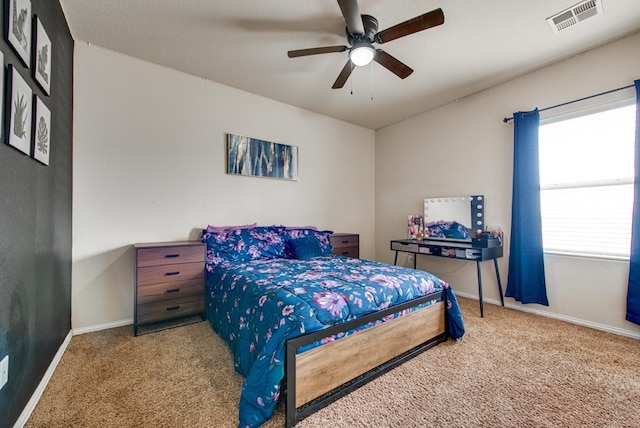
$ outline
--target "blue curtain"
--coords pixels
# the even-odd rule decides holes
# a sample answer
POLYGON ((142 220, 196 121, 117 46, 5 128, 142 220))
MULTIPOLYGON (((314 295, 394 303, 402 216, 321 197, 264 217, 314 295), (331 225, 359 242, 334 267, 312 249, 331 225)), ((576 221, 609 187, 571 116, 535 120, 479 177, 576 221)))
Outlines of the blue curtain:
POLYGON ((541 221, 541 210, 539 184, 539 155, 538 150, 539 110, 528 112, 518 112, 514 114, 514 149, 512 211, 508 281, 505 296, 514 298, 523 303, 536 303, 548 306, 546 287, 543 255, 541 221))
POLYGON ((635 154, 634 202, 633 206, 632 233, 630 260, 627 302, 627 308, 626 319, 636 324, 640 324, 640 80, 635 80, 636 98, 636 131, 635 154))

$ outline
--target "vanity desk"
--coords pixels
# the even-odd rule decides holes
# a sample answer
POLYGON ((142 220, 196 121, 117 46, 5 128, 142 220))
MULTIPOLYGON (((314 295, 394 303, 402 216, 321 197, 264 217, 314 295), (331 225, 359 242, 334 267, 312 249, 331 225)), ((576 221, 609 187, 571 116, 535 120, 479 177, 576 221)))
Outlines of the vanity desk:
POLYGON ((497 279, 498 288, 502 306, 504 306, 504 300, 500 276, 498 268, 497 259, 503 256, 503 245, 497 246, 485 247, 475 246, 471 243, 421 239, 390 240, 390 249, 395 252, 394 266, 396 265, 399 252, 411 253, 414 254, 413 263, 413 268, 416 269, 416 259, 418 255, 441 257, 456 259, 466 261, 475 261, 477 266, 477 272, 480 312, 482 318, 484 316, 483 305, 481 267, 481 262, 486 261, 493 260, 497 279))

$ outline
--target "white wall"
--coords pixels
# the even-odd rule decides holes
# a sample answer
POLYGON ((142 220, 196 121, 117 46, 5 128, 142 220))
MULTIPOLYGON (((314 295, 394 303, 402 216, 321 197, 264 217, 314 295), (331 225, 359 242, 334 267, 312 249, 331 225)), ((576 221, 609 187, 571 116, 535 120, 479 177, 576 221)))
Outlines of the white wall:
POLYGON ((198 239, 200 230, 208 224, 222 225, 255 222, 262 224, 313 225, 334 231, 359 233, 363 258, 374 257, 374 132, 235 89, 76 41, 74 71, 73 234, 72 326, 77 332, 99 326, 130 322, 133 317, 134 276, 132 243, 198 239), (226 136, 228 132, 299 146, 299 178, 297 182, 234 176, 225 174, 226 136))
MULTIPOLYGON (((640 33, 625 39, 580 55, 397 124, 376 131, 376 258, 382 261, 393 262, 393 253, 389 249, 389 241, 406 236, 406 214, 422 212, 422 201, 425 197, 482 194, 486 196, 486 218, 489 225, 501 226, 507 233, 505 257, 499 260, 500 271, 505 289, 507 275, 511 201, 513 141, 513 126, 502 123, 502 119, 516 111, 545 107, 631 84, 640 77, 640 33)), ((526 310, 543 311, 548 315, 629 335, 640 337, 640 327, 625 320, 628 262, 610 261, 553 256, 545 256, 546 278, 550 306, 526 305, 507 299, 507 303, 526 310)), ((451 283, 460 295, 478 296, 475 263, 421 256, 418 260, 419 268, 431 271, 451 283)), ((484 298, 494 302, 500 301, 492 262, 485 262, 482 267, 484 298)), ((401 254, 399 263, 406 260, 401 254)))

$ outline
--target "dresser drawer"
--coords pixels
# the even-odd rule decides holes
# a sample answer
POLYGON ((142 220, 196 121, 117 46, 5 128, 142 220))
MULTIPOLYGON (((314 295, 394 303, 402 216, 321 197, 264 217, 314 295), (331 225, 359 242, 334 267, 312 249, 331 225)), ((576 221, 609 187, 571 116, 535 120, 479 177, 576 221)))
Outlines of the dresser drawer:
POLYGON ((204 262, 196 262, 194 263, 166 264, 157 266, 143 267, 137 268, 137 286, 170 282, 196 280, 204 281, 204 262))
POLYGON ((155 266, 179 263, 184 263, 203 262, 205 259, 205 247, 203 243, 202 245, 192 245, 170 246, 146 248, 141 248, 137 249, 137 267, 155 266))
POLYGON ((203 313, 205 310, 205 300, 203 295, 198 296, 190 296, 179 298, 166 300, 159 302, 143 304, 138 305, 137 310, 137 316, 136 323, 140 324, 180 317, 188 315, 203 313))
POLYGON ((335 234, 331 236, 330 241, 332 246, 335 250, 337 248, 350 247, 359 247, 359 235, 355 234, 335 234))
POLYGON ((195 295, 203 295, 204 291, 204 283, 202 279, 192 280, 171 282, 156 284, 139 286, 137 289, 137 300, 138 304, 143 304, 195 295))
POLYGON ((337 255, 345 256, 355 258, 359 258, 359 234, 339 233, 335 234, 331 235, 330 239, 331 245, 333 249, 332 254, 337 255))
POLYGON ((345 256, 355 258, 359 258, 359 247, 355 246, 356 247, 348 247, 334 248, 332 254, 335 255, 345 256))

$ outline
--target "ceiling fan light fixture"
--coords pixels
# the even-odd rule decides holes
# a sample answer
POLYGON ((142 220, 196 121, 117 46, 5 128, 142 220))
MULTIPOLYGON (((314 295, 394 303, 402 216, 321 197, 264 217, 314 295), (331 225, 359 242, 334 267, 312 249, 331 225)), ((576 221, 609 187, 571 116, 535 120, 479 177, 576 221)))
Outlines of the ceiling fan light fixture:
POLYGON ((363 45, 357 46, 350 50, 349 56, 351 61, 357 66, 364 66, 369 64, 372 60, 375 54, 375 51, 371 45, 367 44, 363 45))

